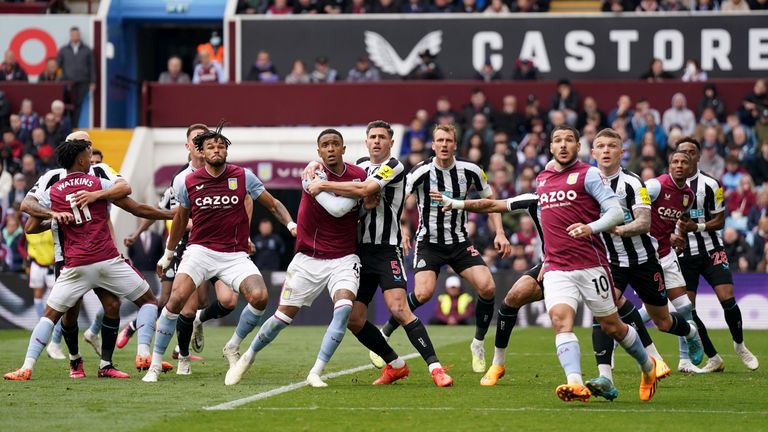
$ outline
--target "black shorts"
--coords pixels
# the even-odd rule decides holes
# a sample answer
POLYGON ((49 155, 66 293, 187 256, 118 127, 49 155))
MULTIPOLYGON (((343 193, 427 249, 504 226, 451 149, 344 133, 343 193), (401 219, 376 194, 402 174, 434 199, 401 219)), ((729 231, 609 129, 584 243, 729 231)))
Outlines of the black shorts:
POLYGON ((177 270, 182 258, 187 245, 187 233, 185 236, 180 242, 175 249, 174 256, 169 267, 164 271, 161 277, 161 282, 174 281, 177 270))
POLYGON ((686 286, 688 291, 696 292, 698 288, 700 275, 713 287, 720 285, 733 284, 733 278, 726 252, 722 248, 714 250, 708 254, 701 254, 689 257, 679 257, 679 262, 682 268, 682 272, 686 282, 686 286))
POLYGON ((404 272, 401 249, 395 246, 387 245, 367 245, 360 245, 356 252, 360 259, 362 267, 358 292, 356 300, 367 305, 371 302, 378 287, 385 291, 391 289, 407 289, 407 279, 404 272))
POLYGON ((638 296, 645 304, 656 306, 663 306, 667 304, 668 300, 663 275, 663 270, 660 264, 656 261, 648 261, 648 262, 630 267, 621 267, 614 265, 610 265, 611 275, 615 286, 623 293, 630 284, 638 296))
POLYGON ((435 244, 422 241, 417 244, 414 256, 414 272, 429 271, 439 274, 440 270, 443 265, 448 265, 458 274, 471 267, 485 264, 480 253, 471 243, 466 241, 455 244, 447 245, 435 244))
POLYGON ((542 296, 544 292, 544 290, 543 280, 540 281, 538 278, 542 268, 543 264, 544 263, 541 263, 530 269, 523 274, 524 276, 528 276, 534 279, 542 290, 542 296))

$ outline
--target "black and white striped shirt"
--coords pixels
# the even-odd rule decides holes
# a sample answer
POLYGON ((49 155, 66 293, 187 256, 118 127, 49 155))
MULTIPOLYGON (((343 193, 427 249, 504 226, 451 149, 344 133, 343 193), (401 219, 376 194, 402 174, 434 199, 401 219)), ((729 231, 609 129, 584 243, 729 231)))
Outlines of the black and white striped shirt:
POLYGON ((531 218, 538 233, 539 253, 539 261, 543 261, 545 249, 543 231, 540 221, 538 207, 538 196, 533 193, 525 193, 506 200, 508 211, 513 214, 518 213, 525 213, 531 218))
POLYGON ((380 199, 377 207, 364 213, 361 218, 358 230, 358 243, 363 244, 388 245, 399 246, 401 242, 400 219, 404 206, 405 190, 405 167, 400 161, 393 157, 384 164, 373 164, 368 156, 358 160, 356 165, 364 169, 369 178, 374 180, 381 186, 380 199))
POLYGON ((406 195, 412 193, 416 194, 420 211, 419 224, 415 241, 426 241, 434 244, 451 245, 466 241, 468 236, 466 230, 467 215, 463 210, 453 209, 449 212, 444 213, 438 203, 430 198, 429 194, 431 190, 437 191, 450 198, 464 200, 472 187, 478 192, 482 198, 490 197, 492 193, 485 174, 481 168, 473 163, 456 159, 453 165, 446 169, 436 166, 434 158, 430 158, 415 166, 408 175, 406 179, 406 195))
MULTIPOLYGON (((716 215, 725 210, 724 199, 724 192, 721 183, 713 177, 697 169, 697 174, 688 179, 687 183, 695 194, 696 198, 689 212, 691 219, 697 223, 705 223, 711 220, 716 215)), ((687 234, 687 247, 680 256, 689 257, 711 252, 723 246, 722 235, 720 230, 700 232, 692 232, 687 234)))
MULTIPOLYGON (((645 263, 651 260, 658 261, 657 249, 658 245, 657 240, 647 233, 630 237, 622 237, 604 231, 602 234, 610 264, 621 267, 629 267, 645 263)), ((651 209, 651 201, 644 182, 634 173, 622 168, 614 176, 606 177, 612 189, 616 194, 624 214, 624 224, 629 224, 635 220, 633 210, 640 208, 651 209)))

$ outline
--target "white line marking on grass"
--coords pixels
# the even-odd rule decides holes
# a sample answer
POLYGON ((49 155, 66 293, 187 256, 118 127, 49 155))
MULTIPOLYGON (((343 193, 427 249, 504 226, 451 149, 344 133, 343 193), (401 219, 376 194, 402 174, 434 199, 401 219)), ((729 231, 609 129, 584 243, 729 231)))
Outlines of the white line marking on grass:
MULTIPOLYGON (((203 407, 204 410, 229 410, 252 402, 269 398, 278 395, 302 388, 308 385, 306 381, 301 381, 243 398, 228 402, 212 406, 203 407)), ((369 363, 365 365, 339 371, 323 375, 321 379, 326 380, 355 373, 366 370, 373 369, 373 365, 369 363)), ((411 353, 401 357, 404 361, 413 358, 418 357, 420 353, 411 353)))
MULTIPOLYGON (((716 410, 678 409, 641 409, 619 408, 614 409, 606 408, 570 408, 566 407, 560 408, 532 407, 502 407, 498 408, 490 407, 469 408, 469 410, 480 412, 523 412, 527 411, 572 412, 576 411, 588 413, 593 412, 643 413, 681 413, 704 414, 714 414, 719 415, 723 414, 744 415, 768 415, 767 411, 750 411, 716 410)), ((344 411, 451 411, 459 409, 467 409, 466 407, 462 408, 454 407, 394 407, 390 406, 374 407, 326 407, 310 406, 308 407, 254 407, 255 410, 270 411, 310 411, 321 410, 344 411)))

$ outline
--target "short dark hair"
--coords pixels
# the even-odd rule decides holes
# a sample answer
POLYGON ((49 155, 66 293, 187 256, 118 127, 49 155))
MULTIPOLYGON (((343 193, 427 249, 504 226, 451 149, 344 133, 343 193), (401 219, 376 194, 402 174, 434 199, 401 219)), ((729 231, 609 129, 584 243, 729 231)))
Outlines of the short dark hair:
POLYGON ((338 130, 331 128, 329 128, 324 130, 318 135, 317 140, 317 144, 319 144, 322 137, 326 135, 336 135, 341 139, 341 143, 344 144, 344 140, 342 135, 338 130))
POLYGON ((95 149, 92 149, 92 155, 96 155, 102 157, 103 159, 103 154, 101 150, 97 149, 93 148, 95 149))
POLYGON ((188 138, 194 130, 198 130, 207 131, 208 127, 204 124, 200 123, 196 123, 189 126, 186 132, 186 137, 188 138))
POLYGON ((198 151, 202 151, 204 147, 205 142, 212 139, 219 142, 223 143, 227 148, 231 145, 231 141, 225 136, 221 132, 224 126, 225 121, 221 121, 217 126, 216 130, 205 128, 204 132, 200 134, 193 139, 193 143, 198 151))
POLYGON ((56 149, 56 162, 62 167, 68 169, 73 166, 78 155, 91 146, 91 142, 84 140, 71 140, 61 143, 56 149))
POLYGON ((393 137, 394 133, 392 129, 390 124, 385 121, 381 120, 376 120, 369 123, 366 128, 366 137, 372 128, 382 128, 386 130, 390 139, 393 137))
POLYGON ((696 146, 698 151, 700 152, 701 150, 701 143, 695 138, 691 136, 684 136, 677 141, 677 147, 678 147, 682 144, 686 143, 690 143, 696 146))
POLYGON ((70 28, 70 32, 74 31, 78 31, 79 32, 80 30, 78 26, 73 26, 70 28))
POLYGON ((671 161, 674 156, 680 154, 678 155, 682 155, 690 161, 691 161, 691 159, 690 155, 686 152, 678 150, 676 150, 670 154, 669 157, 669 161, 671 161))
POLYGON ((571 131, 574 135, 577 141, 581 140, 580 139, 580 135, 577 129, 567 124, 563 124, 555 127, 552 131, 550 135, 550 139, 554 136, 555 132, 562 130, 571 131))

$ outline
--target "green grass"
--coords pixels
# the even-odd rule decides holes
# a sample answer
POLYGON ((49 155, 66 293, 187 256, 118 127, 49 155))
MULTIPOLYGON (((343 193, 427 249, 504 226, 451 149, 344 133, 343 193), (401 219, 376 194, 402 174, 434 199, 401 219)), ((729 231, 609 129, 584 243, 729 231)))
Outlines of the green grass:
MULTIPOLYGON (((640 372, 626 354, 617 352, 614 376, 621 395, 615 402, 594 399, 588 403, 563 403, 553 394, 556 386, 563 383, 563 374, 554 353, 554 339, 550 329, 532 328, 514 330, 507 359, 507 374, 495 388, 480 387, 480 375, 471 372, 468 346, 474 331, 469 327, 429 329, 442 362, 449 366, 456 385, 452 388, 435 388, 420 357, 410 360, 411 377, 392 386, 371 386, 379 371, 367 370, 329 380, 327 389, 302 388, 227 411, 206 411, 201 408, 227 402, 303 380, 313 362, 324 330, 318 327, 289 328, 261 354, 240 384, 231 388, 222 385, 227 363, 220 356, 220 348, 231 333, 232 328, 207 328, 205 361, 193 363, 193 376, 162 375, 158 384, 145 384, 132 368, 135 343, 116 353, 115 360, 122 369, 133 373, 130 380, 95 379, 97 360, 89 345, 82 344, 88 378, 81 380, 69 380, 67 362, 41 358, 30 382, 1 382, 0 429, 4 431, 129 431, 304 430, 395 431, 536 430, 601 430, 607 428, 625 430, 734 430, 768 430, 768 399, 763 391, 768 383, 764 367, 756 372, 747 371, 733 352, 728 331, 710 331, 726 362, 726 372, 704 376, 686 376, 676 373, 660 383, 658 393, 651 403, 640 402, 637 393, 640 372)), ((20 366, 30 333, 16 330, 0 332, 0 366, 4 372, 20 366)), ((367 353, 349 333, 327 369, 327 373, 367 364, 367 353)), ((657 345, 672 367, 677 365, 676 340, 652 329, 657 345)), ((589 331, 577 331, 582 344, 582 363, 587 379, 595 375, 589 331)), ((765 331, 748 331, 745 336, 751 349, 765 364, 768 342, 765 331)), ((400 329, 391 341, 401 355, 414 351, 400 329)), ((489 365, 493 347, 493 330, 485 342, 489 365)))

